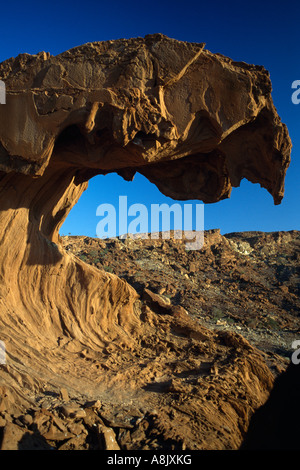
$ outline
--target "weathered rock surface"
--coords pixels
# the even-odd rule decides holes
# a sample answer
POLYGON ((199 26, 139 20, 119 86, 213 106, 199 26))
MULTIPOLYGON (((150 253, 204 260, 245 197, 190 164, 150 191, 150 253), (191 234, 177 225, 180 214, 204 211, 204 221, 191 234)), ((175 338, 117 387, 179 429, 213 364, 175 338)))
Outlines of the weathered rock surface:
MULTIPOLYGON (((91 390, 91 379, 95 380, 94 400, 68 386, 70 393, 57 387, 54 380, 34 392, 27 385, 26 396, 31 395, 31 402, 25 402, 7 387, 1 389, 0 412, 0 428, 4 429, 2 448, 80 450, 117 448, 126 449, 167 449, 182 450, 203 449, 298 448, 296 428, 299 411, 298 400, 299 378, 298 365, 291 369, 292 342, 299 337, 299 267, 297 261, 300 249, 299 232, 221 234, 216 230, 205 233, 205 245, 200 252, 186 253, 184 241, 178 239, 140 240, 102 240, 85 237, 62 237, 62 243, 68 251, 101 269, 108 269, 121 274, 141 293, 141 314, 144 334, 135 350, 121 350, 112 344, 106 350, 96 354, 86 348, 72 354, 74 365, 80 372, 78 381, 84 381, 86 389, 91 390)), ((17 378, 19 371, 10 365, 17 378)))
POLYGON ((288 166, 291 146, 286 127, 279 119, 271 97, 271 84, 268 72, 261 66, 248 65, 205 50, 203 44, 179 42, 158 34, 142 38, 86 44, 56 56, 43 52, 35 56, 24 54, 0 64, 0 78, 5 82, 7 91, 7 105, 0 108, 1 169, 5 172, 13 171, 32 176, 41 176, 49 166, 68 170, 68 175, 81 183, 93 174, 115 171, 131 179, 136 171, 140 171, 157 184, 161 191, 178 199, 196 198, 210 203, 229 196, 232 186, 237 186, 244 177, 265 187, 273 196, 276 203, 282 199, 285 172, 288 166))
MULTIPOLYGON (((203 406, 202 418, 208 431, 198 440, 200 422, 191 429, 185 445, 207 448, 236 448, 239 444, 249 415, 266 399, 272 383, 272 375, 259 353, 240 337, 213 333, 188 318, 183 309, 171 309, 167 315, 151 311, 149 305, 141 305, 138 293, 126 280, 87 264, 64 249, 59 240, 58 232, 69 211, 87 187, 88 181, 94 175, 115 172, 130 180, 138 170, 165 194, 178 199, 199 199, 210 204, 229 196, 232 186, 238 186, 243 177, 268 189, 277 205, 284 195, 284 177, 290 161, 291 144, 286 127, 280 120, 272 101, 270 76, 263 67, 239 63, 205 50, 203 44, 190 44, 154 35, 143 38, 86 44, 54 57, 44 52, 34 56, 23 54, 0 64, 0 77, 7 87, 6 104, 0 107, 0 334, 6 348, 6 364, 1 367, 0 381, 13 397, 14 413, 35 410, 37 394, 65 389, 70 397, 86 394, 88 399, 101 399, 107 392, 123 400, 124 390, 137 393, 158 377, 180 403, 183 422, 190 413, 185 409, 187 397, 195 396, 195 413, 203 406), (192 380, 184 394, 179 379, 191 376, 192 380), (220 428, 210 420, 214 413, 220 428), (216 428, 222 437, 216 441, 216 428), (141 362, 136 361, 142 350, 141 362)), ((157 429, 176 446, 183 436, 161 413, 157 419, 157 429)), ((4 420, 12 418, 5 396, 2 401, 4 420)), ((13 425, 4 432, 4 444, 8 435, 20 436, 13 425)), ((50 426, 41 436, 59 436, 50 426)), ((134 448, 123 434, 124 447, 134 448)))
POLYGON ((125 280, 138 292, 143 302, 155 312, 162 314, 175 314, 176 311, 187 312, 208 328, 227 330, 231 329, 249 340, 261 350, 267 353, 269 366, 273 357, 290 358, 292 354, 292 342, 300 336, 299 318, 300 306, 300 231, 272 232, 246 232, 221 235, 219 229, 204 232, 204 245, 201 250, 186 251, 186 240, 175 238, 171 231, 171 239, 165 239, 161 236, 157 239, 140 239, 136 236, 125 239, 113 239, 103 240, 82 236, 62 236, 62 243, 66 250, 99 269, 113 273, 125 280))

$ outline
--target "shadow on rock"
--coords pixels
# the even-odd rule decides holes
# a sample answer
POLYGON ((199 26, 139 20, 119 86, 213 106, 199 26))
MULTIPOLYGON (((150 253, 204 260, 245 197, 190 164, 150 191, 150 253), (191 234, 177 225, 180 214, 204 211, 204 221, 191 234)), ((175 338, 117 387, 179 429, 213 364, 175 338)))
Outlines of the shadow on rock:
POLYGON ((20 427, 13 423, 8 423, 2 430, 2 438, 0 448, 0 450, 52 450, 53 448, 40 434, 39 432, 34 432, 20 427))
POLYGON ((300 405, 299 401, 300 393, 300 365, 295 365, 291 363, 288 367, 286 371, 277 378, 273 389, 268 400, 252 417, 248 431, 240 450, 300 450, 299 432, 300 412, 300 405))

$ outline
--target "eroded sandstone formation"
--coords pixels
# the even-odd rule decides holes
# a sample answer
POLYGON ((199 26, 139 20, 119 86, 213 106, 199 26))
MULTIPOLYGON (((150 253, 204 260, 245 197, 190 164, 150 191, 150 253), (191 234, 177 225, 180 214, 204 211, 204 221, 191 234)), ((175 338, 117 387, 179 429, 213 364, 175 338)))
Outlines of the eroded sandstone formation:
MULTIPOLYGON (((290 161, 291 144, 286 127, 281 121, 272 102, 269 73, 262 67, 234 61, 219 54, 212 54, 201 44, 180 42, 160 35, 151 35, 143 38, 87 44, 55 56, 43 52, 36 55, 22 54, 0 64, 0 78, 6 85, 6 104, 0 106, 0 315, 1 339, 5 342, 9 360, 4 373, 4 382, 33 390, 40 388, 43 380, 80 388, 78 377, 84 375, 82 367, 74 359, 85 350, 100 351, 112 347, 120 351, 136 349, 144 335, 144 318, 139 309, 137 292, 123 280, 109 273, 104 273, 66 252, 59 243, 58 232, 68 213, 87 186, 89 179, 95 175, 116 172, 130 181, 136 172, 143 174, 166 195, 178 199, 199 199, 206 203, 213 203, 230 196, 231 189, 244 178, 267 189, 274 199, 275 204, 279 204, 284 194, 284 177, 290 161)), ((253 370, 246 381, 246 389, 253 381, 253 370)), ((267 376, 262 390, 267 389, 271 379, 267 376)))

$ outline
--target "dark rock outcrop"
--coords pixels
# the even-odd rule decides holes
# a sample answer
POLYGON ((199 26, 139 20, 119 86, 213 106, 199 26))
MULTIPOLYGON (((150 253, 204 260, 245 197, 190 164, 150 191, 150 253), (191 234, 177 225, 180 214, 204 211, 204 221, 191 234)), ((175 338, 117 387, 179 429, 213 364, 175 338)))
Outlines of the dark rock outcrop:
POLYGON ((299 405, 300 383, 300 377, 299 364, 290 363, 289 367, 276 380, 270 396, 265 404, 256 411, 250 422, 250 426, 241 446, 240 450, 300 450, 299 435, 299 429, 300 409, 299 405))

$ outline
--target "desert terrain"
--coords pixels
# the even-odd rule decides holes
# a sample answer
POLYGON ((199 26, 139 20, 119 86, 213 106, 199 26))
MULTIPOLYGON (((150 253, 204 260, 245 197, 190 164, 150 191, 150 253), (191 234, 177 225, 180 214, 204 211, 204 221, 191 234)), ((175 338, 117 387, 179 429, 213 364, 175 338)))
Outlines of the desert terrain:
MULTIPOLYGON (((93 391, 94 396, 63 387, 44 387, 32 396, 30 405, 8 393, 2 395, 1 423, 4 430, 3 448, 79 450, 103 449, 140 450, 226 450, 244 448, 251 419, 259 405, 267 400, 276 380, 281 377, 291 363, 292 342, 299 337, 299 275, 300 235, 298 231, 269 233, 253 232, 221 235, 218 229, 205 232, 205 244, 201 250, 186 251, 184 240, 172 239, 145 240, 133 237, 102 240, 83 236, 63 236, 61 241, 69 255, 77 257, 101 270, 115 274, 126 280, 139 293, 138 312, 145 329, 134 348, 110 346, 100 353, 91 354, 88 350, 73 351, 74 367, 80 367, 84 386, 86 377, 97 374, 98 389, 93 391)), ((265 447, 278 445, 275 435, 272 444, 265 442, 265 447)), ((279 430, 278 438, 284 446, 284 436, 279 430)), ((284 403, 286 399, 283 390, 279 402, 284 403)), ((93 390, 89 379, 85 389, 93 390)), ((264 449, 264 441, 260 441, 259 445, 264 449)))
POLYGON ((0 63, 0 80, 5 83, 6 99, 0 108, 0 329, 1 348, 0 383, 0 433, 2 450, 139 450, 164 451, 235 450, 250 448, 282 448, 298 446, 292 424, 297 422, 298 367, 292 362, 293 344, 299 337, 299 232, 256 232, 221 234, 218 229, 205 232, 204 246, 198 250, 187 250, 182 239, 112 239, 60 236, 60 228, 93 176, 114 173, 131 182, 137 172, 145 177, 165 196, 181 201, 198 200, 209 205, 230 197, 233 188, 238 188, 243 178, 266 189, 277 207, 284 197, 286 173, 291 161, 292 144, 287 127, 281 120, 273 103, 270 73, 261 65, 248 64, 207 50, 204 43, 188 43, 159 34, 84 44, 55 55, 42 51, 32 55, 24 53, 0 63))

